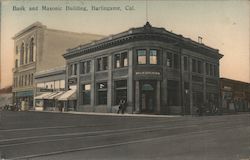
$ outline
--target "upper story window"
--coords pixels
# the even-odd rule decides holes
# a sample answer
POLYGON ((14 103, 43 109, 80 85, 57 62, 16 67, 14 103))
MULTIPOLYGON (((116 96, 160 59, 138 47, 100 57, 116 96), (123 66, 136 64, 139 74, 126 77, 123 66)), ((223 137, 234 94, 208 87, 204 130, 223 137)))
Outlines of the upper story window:
POLYGON ((174 54, 174 59, 173 57, 174 61, 174 68, 177 69, 179 68, 179 63, 180 59, 179 61, 179 55, 178 54, 174 54))
POLYGON ((171 68, 178 69, 180 65, 180 56, 179 55, 175 53, 167 52, 167 62, 166 60, 167 67, 171 68))
POLYGON ((18 55, 18 46, 16 46, 16 55, 18 55))
POLYGON ((101 58, 97 58, 97 71, 107 70, 108 68, 108 57, 99 57, 101 58))
POLYGON ((19 67, 18 66, 18 59, 16 59, 15 62, 15 68, 19 67))
POLYGON ((69 75, 77 75, 77 64, 76 63, 74 64, 70 64, 69 67, 69 75))
POLYGON ((89 60, 90 61, 81 62, 80 65, 80 74, 85 74, 90 73, 91 67, 91 61, 89 60))
POLYGON ((158 55, 157 50, 150 50, 150 60, 149 58, 150 62, 148 63, 153 64, 158 64, 158 57, 157 53, 158 55))
POLYGON ((192 59, 192 72, 196 72, 197 71, 196 68, 197 61, 194 59, 192 59))
POLYGON ((147 59, 146 56, 147 58, 146 54, 146 50, 137 50, 137 63, 140 64, 146 64, 147 60, 147 59))
POLYGON ((34 60, 34 54, 35 50, 34 52, 35 48, 34 43, 34 38, 32 38, 30 42, 30 46, 29 47, 30 50, 29 53, 30 51, 29 56, 29 62, 33 62, 34 60))
POLYGON ((197 65, 199 65, 197 67, 198 73, 203 73, 203 69, 202 62, 201 61, 197 61, 197 65))
POLYGON ((24 43, 22 43, 20 53, 20 65, 23 65, 24 63, 24 43))
POLYGON ((25 49, 25 64, 29 63, 28 62, 28 44, 26 44, 25 49))
POLYGON ((209 66, 208 62, 207 64, 206 62, 206 75, 209 75, 209 70, 210 72, 209 66))
POLYGON ((114 68, 118 68, 127 67, 128 65, 128 57, 127 52, 122 52, 124 53, 118 53, 114 55, 114 68))
POLYGON ((171 51, 170 53, 169 51, 167 54, 167 65, 168 67, 172 67, 173 60, 172 55, 171 51))
POLYGON ((188 57, 184 56, 184 60, 183 58, 184 64, 184 71, 188 71, 188 57))

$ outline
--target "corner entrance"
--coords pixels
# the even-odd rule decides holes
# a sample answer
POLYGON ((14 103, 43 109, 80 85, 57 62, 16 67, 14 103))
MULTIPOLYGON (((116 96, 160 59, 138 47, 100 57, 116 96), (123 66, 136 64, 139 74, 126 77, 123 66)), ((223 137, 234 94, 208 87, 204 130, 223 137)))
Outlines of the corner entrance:
POLYGON ((155 112, 156 102, 156 81, 140 81, 140 94, 141 92, 140 98, 140 102, 141 106, 140 107, 141 113, 153 113, 155 112))

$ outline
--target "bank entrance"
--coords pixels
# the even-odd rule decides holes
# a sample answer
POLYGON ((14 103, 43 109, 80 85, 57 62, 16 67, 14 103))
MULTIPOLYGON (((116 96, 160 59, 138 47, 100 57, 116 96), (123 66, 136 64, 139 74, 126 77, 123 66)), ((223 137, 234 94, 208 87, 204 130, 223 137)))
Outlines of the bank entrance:
POLYGON ((140 98, 140 102, 141 106, 140 107, 141 113, 153 113, 155 112, 156 104, 156 81, 140 81, 140 94, 141 92, 140 98))

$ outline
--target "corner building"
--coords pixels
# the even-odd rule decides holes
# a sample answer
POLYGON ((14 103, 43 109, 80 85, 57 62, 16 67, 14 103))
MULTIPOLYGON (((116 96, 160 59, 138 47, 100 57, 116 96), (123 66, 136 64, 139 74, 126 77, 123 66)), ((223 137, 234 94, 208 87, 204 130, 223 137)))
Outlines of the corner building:
POLYGON ((64 56, 66 60, 66 88, 77 88, 77 111, 107 112, 116 112, 120 99, 125 99, 127 103, 126 113, 133 113, 170 114, 194 114, 198 107, 208 102, 218 106, 219 104, 219 61, 222 56, 217 49, 214 49, 203 44, 173 33, 161 28, 152 27, 148 22, 142 27, 136 28, 132 28, 127 31, 114 35, 105 38, 85 45, 81 45, 75 48, 68 49, 64 56))

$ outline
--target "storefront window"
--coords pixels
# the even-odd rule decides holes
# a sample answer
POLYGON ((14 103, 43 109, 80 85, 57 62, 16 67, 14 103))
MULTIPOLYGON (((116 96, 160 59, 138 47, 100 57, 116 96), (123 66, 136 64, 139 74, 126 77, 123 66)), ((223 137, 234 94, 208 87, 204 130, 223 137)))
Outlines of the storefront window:
POLYGON ((179 104, 179 83, 178 81, 168 80, 167 84, 168 90, 168 95, 167 93, 168 97, 168 106, 178 106, 179 104))
POLYGON ((158 60, 157 55, 158 57, 157 53, 157 50, 150 50, 150 64, 158 64, 158 60))
POLYGON ((90 104, 91 96, 91 85, 89 84, 83 84, 82 87, 82 104, 90 104))
POLYGON ((137 60, 138 64, 146 64, 146 50, 138 50, 137 53, 137 60))
POLYGON ((107 104, 107 82, 103 82, 101 83, 97 83, 97 88, 98 102, 96 102, 100 105, 101 104, 107 104))
POLYGON ((115 104, 117 105, 119 104, 120 100, 124 100, 127 101, 127 80, 121 80, 119 81, 115 81, 115 104))

